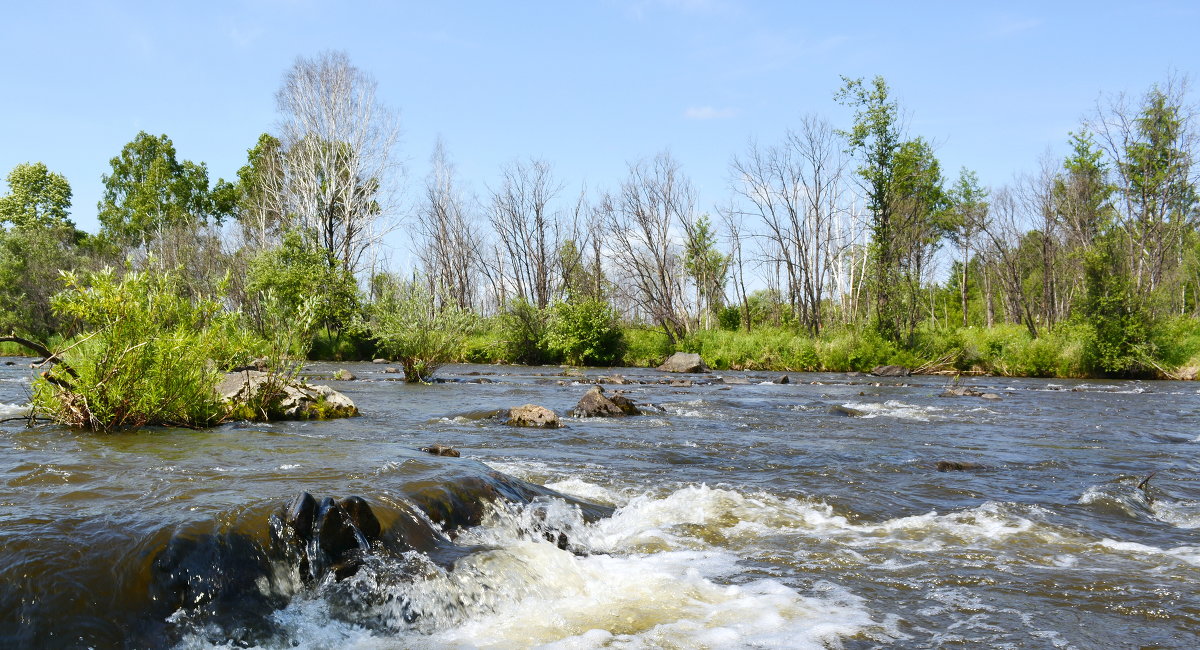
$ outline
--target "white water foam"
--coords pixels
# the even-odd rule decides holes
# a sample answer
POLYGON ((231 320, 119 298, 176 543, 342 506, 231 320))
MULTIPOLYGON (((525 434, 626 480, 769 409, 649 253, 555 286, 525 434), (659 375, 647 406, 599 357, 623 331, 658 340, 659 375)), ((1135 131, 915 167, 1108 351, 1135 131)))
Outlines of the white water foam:
POLYGON ((890 417, 899 419, 928 422, 944 409, 931 406, 921 406, 903 403, 897 400, 889 400, 882 403, 873 402, 867 403, 850 402, 842 406, 862 412, 862 418, 890 417))
POLYGON ((0 419, 4 419, 18 417, 28 416, 30 405, 7 404, 0 402, 0 419))

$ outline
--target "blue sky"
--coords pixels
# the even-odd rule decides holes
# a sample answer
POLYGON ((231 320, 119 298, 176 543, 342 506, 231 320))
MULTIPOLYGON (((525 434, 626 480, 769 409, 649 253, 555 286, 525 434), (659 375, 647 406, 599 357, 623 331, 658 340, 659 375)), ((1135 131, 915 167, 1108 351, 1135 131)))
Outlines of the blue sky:
POLYGON ((1141 93, 1172 71, 1195 74, 1200 54, 1193 40, 1200 21, 1200 2, 886 2, 824 3, 711 0, 603 0, 596 2, 310 2, 303 0, 261 0, 248 2, 6 2, 3 7, 4 38, 0 42, 0 175, 22 162, 41 161, 68 178, 74 191, 73 219, 85 230, 97 230, 95 214, 109 160, 141 130, 170 136, 181 159, 207 162, 212 179, 233 177, 259 134, 272 128, 277 118, 273 96, 294 58, 336 48, 377 79, 381 97, 401 114, 407 187, 413 196, 427 173, 430 153, 439 134, 469 191, 483 194, 505 161, 534 155, 550 162, 572 196, 583 182, 596 191, 614 186, 625 176, 626 163, 669 148, 698 188, 703 211, 728 199, 728 162, 752 138, 772 144, 811 111, 847 127, 850 113, 831 99, 843 76, 884 76, 910 117, 910 132, 933 141, 948 176, 964 165, 977 170, 983 183, 1000 186, 1016 172, 1032 170, 1046 149, 1060 155, 1067 135, 1103 92, 1141 93))

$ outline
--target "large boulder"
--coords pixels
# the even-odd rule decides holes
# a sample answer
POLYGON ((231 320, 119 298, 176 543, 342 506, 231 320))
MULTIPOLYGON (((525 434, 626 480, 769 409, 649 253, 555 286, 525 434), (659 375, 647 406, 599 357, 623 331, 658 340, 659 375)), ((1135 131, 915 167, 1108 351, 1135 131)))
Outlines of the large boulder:
POLYGON ((709 368, 701 358, 699 354, 693 353, 676 352, 657 368, 657 370, 666 372, 689 373, 699 373, 710 372, 709 368))
POLYGON ((633 401, 618 393, 611 396, 606 395, 600 386, 593 386, 585 394, 577 405, 571 412, 571 416, 579 418, 592 417, 618 417, 643 414, 633 401))
POLYGON ((557 428, 561 426, 558 416, 554 411, 534 404, 527 404, 510 409, 504 424, 511 426, 545 428, 557 428))
POLYGON ((911 370, 905 367, 896 365, 882 365, 872 369, 871 374, 880 377, 906 377, 912 374, 911 370))
POLYGON ((245 370, 227 374, 217 387, 218 395, 228 405, 231 419, 325 419, 358 416, 358 410, 352 401, 343 394, 327 386, 312 385, 277 374, 255 370, 245 370))

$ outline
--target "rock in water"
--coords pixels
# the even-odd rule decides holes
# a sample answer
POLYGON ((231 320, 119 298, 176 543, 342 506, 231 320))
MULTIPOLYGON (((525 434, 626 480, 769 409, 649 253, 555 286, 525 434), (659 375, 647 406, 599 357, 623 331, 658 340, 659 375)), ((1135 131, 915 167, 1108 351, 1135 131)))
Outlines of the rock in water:
POLYGON ((835 405, 829 408, 829 414, 834 415, 848 417, 860 417, 866 414, 864 411, 846 406, 842 405, 835 405))
POLYGON ((938 472, 955 471, 964 471, 984 469, 984 465, 977 463, 970 462, 948 461, 943 460, 936 463, 936 468, 938 472))
POLYGON ((327 419, 353 416, 358 414, 357 408, 349 398, 328 386, 312 385, 277 374, 252 370, 227 374, 216 388, 218 394, 229 407, 231 419, 327 419))
POLYGON ((546 428, 557 428, 561 426, 558 416, 552 410, 533 404, 528 404, 516 407, 509 410, 508 418, 503 423, 510 426, 546 428))
POLYGON ((634 403, 625 396, 617 394, 610 397, 606 395, 600 386, 594 386, 585 393, 577 405, 571 412, 571 416, 579 418, 590 417, 618 417, 632 415, 641 415, 641 411, 634 403))
POLYGON ((667 359, 657 370, 667 372, 690 373, 699 373, 710 372, 709 368, 701 358, 699 354, 691 353, 677 352, 667 359))
POLYGON ((905 367, 896 365, 885 365, 872 368, 871 374, 880 377, 906 377, 911 375, 911 370, 905 367))
POLYGON ((790 384, 790 377, 787 375, 783 375, 774 382, 774 383, 782 385, 790 384))
POLYGON ((461 457, 460 452, 452 447, 439 444, 435 444, 430 446, 420 448, 421 451, 437 456, 450 457, 461 457))
POLYGON ((387 364, 389 361, 386 359, 381 358, 377 358, 372 360, 373 365, 374 364, 387 364))

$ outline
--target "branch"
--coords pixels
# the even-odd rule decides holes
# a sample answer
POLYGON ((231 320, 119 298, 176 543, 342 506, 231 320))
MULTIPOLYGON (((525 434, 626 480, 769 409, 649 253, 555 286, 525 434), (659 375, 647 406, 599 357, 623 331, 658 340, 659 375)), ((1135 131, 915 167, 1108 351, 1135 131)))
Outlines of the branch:
POLYGON ((51 352, 46 346, 31 340, 16 335, 11 332, 9 336, 0 336, 0 343, 7 342, 13 342, 21 345, 40 354, 44 359, 43 363, 52 362, 57 364, 63 368, 71 377, 78 378, 78 374, 55 353, 51 352))

